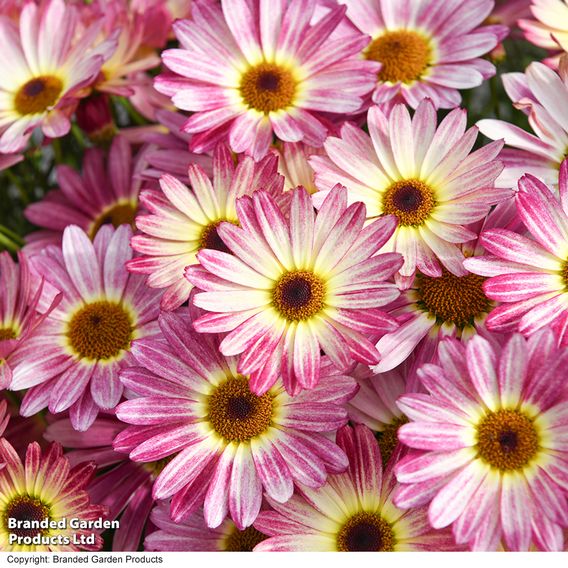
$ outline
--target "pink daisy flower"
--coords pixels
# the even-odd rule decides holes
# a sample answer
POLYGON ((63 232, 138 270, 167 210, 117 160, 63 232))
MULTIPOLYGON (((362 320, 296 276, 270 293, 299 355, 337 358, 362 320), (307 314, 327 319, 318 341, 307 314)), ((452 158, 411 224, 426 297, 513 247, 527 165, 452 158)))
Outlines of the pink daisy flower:
POLYGON ((21 415, 29 416, 46 407, 53 413, 69 410, 71 422, 76 429, 85 430, 93 423, 100 409, 113 409, 122 397, 123 388, 118 378, 119 369, 132 363, 130 352, 131 342, 135 339, 152 335, 158 331, 156 320, 159 309, 159 293, 143 286, 143 278, 128 273, 124 265, 133 256, 129 244, 131 229, 125 224, 117 229, 102 227, 92 243, 86 233, 76 226, 68 226, 63 233, 62 250, 52 246, 32 259, 34 269, 63 294, 62 300, 32 337, 18 350, 10 390, 28 389, 21 407, 21 415))
POLYGON ((0 473, 0 547, 3 552, 34 552, 49 551, 53 552, 87 550, 93 551, 101 548, 103 543, 102 538, 94 530, 74 528, 70 526, 69 520, 92 521, 105 518, 105 508, 91 503, 86 488, 94 473, 95 467, 93 463, 82 463, 72 468, 64 456, 60 445, 52 444, 43 455, 38 443, 29 444, 23 464, 11 445, 3 437, 0 441, 0 463, 5 464, 0 473), (5 520, 9 518, 27 522, 49 520, 61 524, 61 520, 66 520, 65 527, 41 529, 21 528, 9 528, 5 520), (94 539, 94 544, 90 544, 87 539, 94 539), (81 538, 87 541, 80 545, 81 538))
POLYGON ((395 496, 395 504, 404 508, 420 506, 429 502, 428 519, 434 529, 452 525, 455 539, 460 544, 468 543, 473 550, 497 550, 502 538, 509 550, 528 550, 531 542, 540 550, 563 550, 562 527, 568 526, 568 505, 566 495, 568 489, 567 410, 565 371, 568 360, 568 349, 557 349, 552 331, 546 330, 526 340, 519 334, 514 334, 503 348, 496 350, 483 337, 475 336, 465 344, 448 337, 439 348, 440 365, 425 364, 417 373, 429 394, 409 394, 400 398, 398 404, 412 422, 401 427, 398 432, 399 440, 414 449, 397 464, 395 471, 401 485, 395 496))
POLYGON ((378 82, 372 95, 373 101, 378 104, 400 99, 415 109, 423 98, 430 98, 437 108, 453 108, 459 106, 461 99, 458 89, 469 89, 480 85, 483 81, 495 74, 495 67, 482 57, 491 51, 509 32, 505 26, 480 26, 489 15, 494 7, 494 0, 465 0, 453 3, 442 3, 438 0, 426 0, 394 2, 390 0, 342 0, 348 7, 347 16, 359 30, 373 38, 363 51, 363 57, 368 60, 380 62, 382 66, 378 74, 378 82))
POLYGON ((405 105, 397 103, 388 118, 376 105, 368 110, 369 135, 347 122, 342 128, 340 137, 329 137, 324 145, 329 157, 313 156, 310 161, 316 173, 316 183, 322 191, 313 197, 317 207, 337 182, 347 186, 349 203, 362 201, 366 207, 368 220, 388 214, 395 215, 399 225, 384 250, 393 250, 403 255, 404 263, 400 270, 401 277, 412 277, 417 269, 430 277, 441 277, 443 268, 457 276, 466 274, 462 266, 464 257, 458 245, 475 238, 475 234, 465 226, 486 216, 492 205, 509 197, 512 192, 493 188, 494 182, 504 166, 495 158, 503 146, 500 142, 490 144, 470 154, 478 133, 476 126, 466 130, 466 110, 455 109, 437 127, 436 111, 431 101, 425 99, 419 105, 412 119, 405 105))
POLYGON ((233 152, 246 152, 258 160, 267 153, 274 133, 280 140, 292 142, 303 141, 310 145, 321 146, 328 131, 320 113, 344 114, 361 110, 364 96, 372 90, 380 64, 356 57, 368 42, 367 36, 331 37, 332 33, 344 19, 346 8, 338 5, 317 21, 313 21, 316 0, 298 0, 265 3, 258 0, 223 0, 220 6, 195 0, 192 7, 192 20, 177 21, 173 26, 182 49, 167 50, 161 55, 165 64, 177 76, 163 75, 157 79, 156 89, 170 96, 178 108, 194 112, 184 126, 186 132, 194 133, 190 148, 197 152, 212 150, 218 141, 228 139, 233 152))
POLYGON ((339 445, 349 457, 349 467, 345 473, 330 476, 325 486, 315 490, 301 485, 299 492, 286 503, 278 503, 268 497, 268 501, 274 510, 261 512, 254 526, 257 530, 271 537, 256 546, 255 551, 329 552, 419 551, 457 550, 450 535, 445 531, 435 531, 428 525, 425 507, 404 512, 393 503, 392 496, 397 485, 392 470, 393 461, 384 472, 379 447, 370 430, 361 424, 352 428, 346 426, 339 430, 337 438, 339 445))
MULTIPOLYGON (((383 356, 383 361, 372 368, 376 372, 382 373, 392 369, 403 362, 408 360, 408 374, 413 377, 413 390, 416 370, 424 363, 436 363, 438 342, 449 335, 463 340, 479 333, 492 343, 501 341, 501 336, 491 333, 486 326, 488 315, 496 304, 485 292, 484 285, 486 278, 476 273, 464 270, 465 274, 457 276, 444 269, 440 277, 431 277, 418 272, 410 286, 388 308, 389 315, 396 317, 401 327, 377 340, 377 347, 383 356)), ((494 228, 516 231, 521 225, 514 204, 514 200, 510 199, 496 206, 485 219, 467 227, 477 235, 475 239, 459 246, 466 259, 464 264, 469 268, 469 262, 482 256, 485 251, 482 245, 483 240, 478 236, 494 228)))
POLYGON ((0 152, 8 153, 16 151, 24 147, 33 129, 40 125, 44 134, 52 138, 65 135, 71 128, 69 117, 76 105, 77 98, 87 94, 80 89, 93 81, 99 72, 102 64, 112 53, 117 44, 112 38, 100 44, 96 49, 91 48, 100 27, 96 24, 82 31, 80 39, 74 42, 78 28, 77 8, 66 4, 63 0, 50 0, 40 9, 35 2, 27 2, 22 9, 18 28, 13 22, 4 16, 0 17, 0 42, 2 49, 0 56, 0 152))
POLYGON ((146 148, 140 151, 136 156, 132 156, 132 148, 123 136, 115 136, 107 156, 102 149, 92 148, 86 151, 82 166, 83 175, 67 165, 59 165, 56 170, 59 188, 48 193, 42 200, 29 205, 24 213, 29 221, 44 229, 33 233, 27 238, 28 242, 26 250, 29 254, 36 254, 49 244, 60 246, 63 232, 68 225, 77 225, 93 239, 101 227, 106 224, 111 224, 115 227, 125 224, 133 225, 138 206, 138 197, 142 183, 138 175, 146 166, 146 148))
POLYGON ((40 306, 40 299, 43 289, 43 281, 39 284, 33 277, 31 273, 28 258, 22 253, 18 254, 18 263, 14 262, 8 252, 4 251, 0 253, 0 319, 0 390, 8 388, 12 380, 13 371, 19 360, 18 352, 33 335, 35 330, 56 306, 59 302, 60 296, 54 296, 51 302, 46 305, 40 306))
POLYGON ((169 462, 158 476, 153 489, 154 499, 164 499, 172 496, 171 517, 178 523, 203 504, 206 524, 217 528, 228 513, 240 530, 250 526, 260 511, 263 492, 279 502, 285 502, 292 496, 294 485, 300 482, 315 488, 323 484, 327 474, 343 471, 347 465, 345 454, 323 434, 333 433, 348 420, 343 405, 357 389, 353 379, 340 375, 331 364, 325 364, 320 387, 293 398, 288 395, 280 380, 262 395, 253 394, 248 379, 237 371, 237 358, 219 356, 217 339, 200 335, 192 330, 192 319, 185 311, 178 314, 163 312, 159 320, 164 339, 139 340, 134 343, 133 352, 139 365, 122 372, 121 379, 125 387, 139 397, 119 404, 117 418, 132 425, 116 437, 115 450, 129 451, 131 460, 149 462, 167 458, 169 462))
POLYGON ((528 115, 529 123, 535 134, 527 132, 519 127, 501 120, 491 119, 480 120, 477 124, 481 132, 493 140, 503 139, 510 148, 503 149, 500 156, 506 167, 496 183, 500 187, 514 187, 521 176, 527 173, 537 176, 546 183, 557 184, 559 167, 565 156, 568 145, 568 119, 564 110, 568 104, 568 58, 556 72, 540 62, 532 62, 527 68, 525 73, 509 73, 502 76, 506 91, 516 108, 523 110, 528 115))
POLYGON ((361 202, 347 207, 347 190, 337 186, 325 200, 316 218, 308 192, 303 188, 293 189, 289 222, 270 194, 261 191, 237 201, 239 227, 226 223, 219 226, 218 233, 233 254, 203 249, 197 256, 201 265, 186 269, 187 279, 203 291, 193 297, 194 304, 210 312, 195 321, 194 328, 203 333, 229 332, 219 346, 223 355, 241 355, 238 366, 239 372, 251 376, 251 389, 259 395, 267 391, 281 373, 288 393, 295 394, 303 388, 314 388, 318 383, 322 348, 339 370, 347 370, 355 360, 367 364, 378 363, 380 355, 366 335, 386 333, 398 327, 396 321, 379 309, 399 296, 398 288, 387 281, 400 267, 403 261, 398 253, 375 255, 396 229, 393 215, 379 219, 364 228, 365 208, 361 202))
POLYGON ((120 525, 112 534, 112 551, 137 551, 146 528, 154 502, 152 495, 152 485, 157 475, 166 464, 162 461, 144 464, 132 462, 125 453, 116 452, 112 445, 114 438, 128 426, 111 415, 106 414, 99 416, 86 432, 77 432, 68 418, 60 418, 51 422, 47 428, 44 436, 46 440, 60 443, 66 450, 65 456, 72 466, 85 461, 92 461, 96 464, 99 475, 89 484, 89 493, 92 500, 108 509, 108 520, 119 519, 120 525))
POLYGON ((562 163, 560 175, 560 199, 556 198, 547 186, 531 175, 523 176, 519 181, 519 192, 516 197, 516 204, 519 215, 532 238, 504 229, 493 229, 482 232, 481 241, 490 255, 467 259, 464 264, 471 271, 490 278, 482 285, 486 296, 503 304, 494 309, 486 320, 487 328, 501 332, 519 331, 528 336, 546 326, 553 326, 561 342, 568 342, 568 272, 567 268, 568 250, 568 160, 562 163))
POLYGON ((153 510, 151 516, 151 521, 158 529, 145 538, 144 545, 144 551, 177 552, 191 552, 200 551, 223 552, 252 552, 254 547, 268 537, 251 526, 240 531, 233 521, 226 519, 216 528, 210 528, 205 524, 202 511, 198 511, 185 521, 181 523, 173 522, 169 515, 167 502, 159 502, 153 510))
POLYGON ((203 168, 196 164, 191 164, 187 172, 191 190, 168 173, 160 178, 161 192, 154 190, 143 191, 140 197, 143 204, 150 214, 136 217, 137 228, 143 233, 133 236, 132 247, 142 255, 128 263, 128 269, 133 273, 148 274, 147 285, 153 288, 166 288, 160 307, 165 310, 174 310, 187 300, 193 286, 183 275, 186 267, 197 263, 197 252, 202 249, 229 251, 219 236, 218 228, 224 220, 237 225, 236 199, 240 196, 250 194, 260 188, 271 193, 281 202, 287 198, 282 193, 284 178, 277 174, 277 157, 270 155, 256 163, 249 157, 243 157, 236 166, 228 147, 220 144, 215 151, 212 181, 208 178, 203 168))
POLYGON ((409 289, 402 292, 400 297, 389 306, 388 313, 399 321, 400 327, 392 332, 383 336, 376 345, 383 357, 383 361, 372 367, 375 372, 382 373, 393 369, 414 354, 414 360, 411 368, 415 371, 422 363, 431 362, 435 359, 438 343, 447 335, 464 339, 479 334, 492 338, 491 334, 486 330, 485 323, 488 314, 495 305, 485 294, 483 286, 486 278, 469 272, 461 276, 457 276, 444 269, 440 277, 431 277, 418 273, 409 289))
POLYGON ((117 29, 119 32, 116 41, 116 48, 110 56, 104 62, 93 88, 99 91, 127 97, 133 95, 135 86, 141 83, 141 76, 136 74, 160 66, 160 57, 155 49, 148 44, 152 32, 159 24, 155 10, 138 10, 123 0, 113 0, 113 2, 97 2, 94 8, 96 13, 93 19, 103 23, 102 35, 106 38, 115 38, 117 29))

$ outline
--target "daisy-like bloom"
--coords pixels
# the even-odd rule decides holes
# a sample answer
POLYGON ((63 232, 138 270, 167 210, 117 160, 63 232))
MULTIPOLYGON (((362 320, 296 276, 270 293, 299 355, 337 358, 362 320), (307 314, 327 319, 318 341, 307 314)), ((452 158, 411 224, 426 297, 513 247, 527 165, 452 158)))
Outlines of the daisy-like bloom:
POLYGON ((410 288, 404 291, 398 299, 389 306, 388 313, 399 321, 400 327, 392 332, 383 336, 377 343, 377 348, 384 358, 378 365, 372 366, 375 372, 381 373, 391 370, 403 362, 414 352, 415 360, 412 367, 415 371, 423 362, 433 362, 439 341, 448 335, 465 339, 473 335, 480 334, 490 336, 485 326, 486 318, 495 304, 486 296, 483 286, 486 279, 478 274, 467 272, 461 276, 457 276, 444 269, 440 277, 433 277, 417 273, 410 288))
POLYGON ((403 364, 391 371, 383 373, 374 373, 366 366, 359 364, 351 374, 359 385, 359 389, 355 396, 348 402, 347 409, 351 422, 364 424, 374 432, 380 448, 383 465, 386 465, 398 444, 397 432, 399 427, 408 421, 404 414, 397 405, 396 401, 399 397, 407 392, 412 392, 406 383, 416 387, 409 365, 403 364))
POLYGON ((162 55, 165 65, 179 76, 162 75, 155 84, 159 91, 170 96, 178 108, 194 112, 183 127, 187 132, 194 133, 190 148, 197 152, 210 151, 219 140, 227 138, 233 152, 246 152, 258 160, 267 153, 274 134, 283 141, 296 142, 301 140, 310 145, 321 146, 327 134, 327 128, 319 115, 323 113, 342 114, 361 110, 364 96, 372 90, 380 64, 357 58, 369 39, 361 35, 334 38, 330 35, 345 18, 345 7, 337 6, 316 22, 312 23, 316 0, 302 0, 267 2, 256 0, 223 0, 220 6, 196 0, 192 7, 192 20, 177 21, 173 26, 182 49, 166 50, 162 55))
POLYGON ((136 235, 132 240, 132 247, 142 255, 128 263, 128 269, 133 273, 148 274, 147 285, 153 288, 166 288, 160 307, 165 310, 173 310, 186 301, 193 287, 184 276, 186 266, 197 264, 196 254, 202 249, 229 251, 219 236, 218 227, 224 221, 234 224, 238 223, 236 208, 236 198, 251 193, 258 189, 265 189, 281 201, 284 178, 277 173, 277 156, 271 155, 256 163, 249 157, 245 157, 236 165, 228 148, 220 144, 215 150, 212 181, 208 178, 203 168, 197 164, 191 164, 187 172, 191 190, 170 174, 163 175, 160 179, 161 192, 154 190, 142 191, 140 198, 149 214, 136 217, 136 226, 143 234, 136 235))
POLYGON ((347 552, 372 551, 439 551, 456 549, 451 534, 445 531, 435 531, 428 525, 425 507, 404 511, 394 505, 392 495, 397 483, 392 471, 393 461, 383 470, 379 446, 368 428, 362 425, 358 425, 353 428, 346 426, 338 431, 337 442, 349 458, 349 467, 345 473, 330 476, 323 487, 316 489, 301 486, 298 494, 285 504, 278 503, 268 497, 268 501, 274 510, 261 512, 254 526, 258 531, 271 537, 256 546, 255 551, 347 552))
POLYGON ((24 398, 21 409, 22 416, 29 416, 48 406, 52 414, 68 410, 73 427, 84 431, 93 423, 100 409, 113 409, 121 399, 123 388, 118 377, 119 369, 132 363, 130 348, 132 340, 156 333, 160 294, 144 286, 142 277, 127 273, 125 263, 133 257, 129 243, 132 233, 129 226, 123 225, 115 230, 109 226, 101 228, 92 242, 84 231, 73 225, 66 228, 63 235, 62 248, 50 247, 31 261, 35 270, 64 295, 61 301, 37 330, 35 334, 24 343, 15 356, 11 390, 29 389, 24 398))
POLYGON ((495 67, 488 61, 481 58, 493 49, 508 33, 507 27, 496 25, 479 27, 494 8, 494 0, 467 0, 445 3, 438 0, 422 0, 398 2, 391 0, 341 0, 348 8, 347 16, 359 30, 373 39, 363 50, 363 57, 368 60, 380 62, 382 65, 372 97, 376 104, 389 102, 394 99, 401 100, 415 109, 423 98, 430 98, 437 108, 453 108, 459 106, 461 99, 458 89, 474 88, 495 74, 495 67))
POLYGON ((112 538, 112 551, 137 551, 146 528, 154 502, 152 495, 152 486, 156 477, 165 465, 165 461, 144 464, 132 462, 125 453, 115 451, 112 446, 113 439, 128 426, 111 414, 99 415, 89 430, 82 432, 76 431, 68 418, 60 418, 52 421, 47 428, 44 436, 46 440, 60 443, 66 450, 65 456, 73 466, 85 461, 93 461, 97 466, 99 474, 89 485, 89 493, 92 500, 108 509, 108 520, 119 519, 120 525, 114 532, 112 538))
POLYGON ((95 464, 86 462, 72 467, 64 456, 60 445, 52 444, 43 454, 38 444, 34 442, 28 446, 26 457, 23 463, 11 445, 3 437, 0 441, 0 463, 6 464, 0 471, 0 549, 4 552, 22 552, 98 550, 102 547, 103 541, 100 535, 86 528, 72 528, 69 522, 70 518, 85 523, 105 518, 105 508, 92 504, 86 489, 95 471, 95 464), (9 528, 9 519, 15 519, 24 523, 49 521, 49 528, 28 528, 24 526, 9 528))
MULTIPOLYGON (((568 3, 564 0, 532 0, 530 4, 530 11, 534 19, 520 19, 518 23, 519 27, 523 30, 526 38, 531 42, 536 45, 557 53, 568 52, 568 3)), ((547 60, 550 64, 558 64, 558 55, 547 60)))
POLYGON ((312 487, 322 486, 328 473, 342 472, 347 466, 346 456, 327 436, 348 421, 344 405, 357 389, 354 379, 342 375, 329 363, 324 365, 323 377, 318 387, 292 398, 286 393, 281 380, 261 396, 252 393, 248 379, 237 371, 237 357, 221 357, 218 352, 218 338, 198 334, 191 328, 194 317, 185 310, 178 313, 162 312, 159 321, 164 339, 137 340, 132 347, 139 366, 121 372, 121 379, 126 389, 140 397, 121 403, 117 409, 117 418, 132 425, 117 436, 114 446, 117 451, 129 451, 131 460, 148 462, 165 459, 169 461, 154 483, 153 494, 157 500, 172 497, 171 516, 175 522, 182 521, 203 505, 206 524, 218 528, 228 513, 240 530, 250 526, 260 510, 263 491, 279 502, 285 502, 292 496, 294 485, 300 482, 312 487))
POLYGON ((443 276, 443 268, 457 276, 465 275, 462 263, 464 257, 458 245, 476 237, 465 225, 482 219, 494 204, 510 196, 510 190, 493 188, 493 183, 504 167, 496 158, 502 147, 502 142, 494 142, 470 154, 478 133, 476 126, 466 130, 466 110, 454 109, 436 128, 436 111, 431 101, 423 100, 411 119, 406 105, 396 104, 388 118, 376 105, 368 110, 369 136, 348 122, 341 128, 341 137, 329 137, 324 145, 329 157, 313 156, 310 161, 316 173, 316 183, 322 191, 313 196, 317 207, 337 182, 349 188, 349 202, 361 201, 365 204, 368 219, 390 214, 398 218, 398 227, 385 249, 401 253, 405 259, 399 273, 403 277, 412 277, 417 270, 431 277, 443 276))
POLYGON ((412 422, 401 427, 398 432, 399 440, 414 449, 397 464, 395 471, 401 485, 395 496, 395 503, 402 507, 414 507, 429 502, 428 518, 434 529, 453 525, 454 537, 459 544, 468 543, 473 550, 496 550, 502 538, 508 549, 526 551, 532 543, 540 550, 563 550, 562 527, 568 526, 568 507, 566 492, 568 488, 567 401, 565 378, 568 350, 557 348, 553 332, 547 329, 526 340, 519 334, 514 334, 502 349, 495 350, 483 337, 473 337, 466 344, 448 337, 439 347, 440 365, 425 364, 417 373, 429 394, 409 394, 400 398, 398 404, 412 422))
POLYGON ((107 60, 103 64, 96 82, 92 87, 98 91, 128 97, 134 94, 134 88, 140 81, 140 77, 135 74, 141 71, 145 71, 157 67, 160 63, 160 58, 156 50, 149 46, 146 39, 159 24, 156 11, 152 9, 140 12, 130 6, 123 0, 113 0, 113 2, 98 2, 96 6, 97 19, 104 22, 103 37, 112 38, 116 33, 116 29, 121 30, 118 35, 116 48, 107 60))
POLYGON ((71 127, 69 116, 76 105, 77 98, 86 94, 82 88, 89 84, 99 72, 102 64, 115 48, 117 44, 112 38, 100 44, 96 49, 91 48, 99 27, 95 25, 83 31, 79 40, 73 43, 77 29, 78 19, 77 8, 67 4, 62 0, 50 0, 41 10, 35 2, 27 2, 22 9, 18 28, 13 22, 4 17, 0 17, 0 43, 3 47, 0 56, 0 152, 14 152, 24 146, 35 127, 41 126, 45 135, 53 138, 65 135, 71 127))
POLYGON ((538 62, 531 63, 527 68, 525 73, 509 73, 502 76, 506 91, 516 108, 523 110, 528 116, 529 122, 534 134, 528 132, 517 126, 501 120, 491 119, 480 120, 477 124, 483 134, 494 140, 503 139, 510 148, 505 148, 501 153, 500 158, 506 167, 495 184, 500 187, 514 187, 520 177, 526 173, 533 174, 546 183, 556 185, 558 181, 558 170, 565 156, 568 145, 568 121, 564 110, 568 102, 568 55, 561 59, 559 68, 557 72, 538 62))
POLYGON ((28 258, 22 253, 18 253, 18 263, 14 262, 8 252, 0 252, 0 316, 0 390, 8 388, 12 380, 13 371, 19 360, 18 352, 53 308, 58 304, 61 295, 54 297, 42 310, 39 305, 43 287, 43 282, 38 286, 31 274, 28 258))
POLYGON ((568 340, 568 161, 564 160, 561 167, 559 184, 560 198, 556 198, 547 186, 531 175, 525 176, 519 180, 519 192, 516 197, 516 204, 519 216, 533 238, 504 229, 493 229, 482 232, 481 241, 489 255, 467 259, 464 264, 469 270, 485 277, 490 277, 483 286, 486 295, 491 299, 503 303, 491 312, 486 322, 488 328, 500 332, 519 331, 528 336, 546 326, 552 326, 563 344, 568 340))
POLYGON ((325 150, 322 148, 315 148, 307 145, 301 142, 284 142, 272 151, 279 156, 278 170, 285 178, 284 188, 288 189, 292 189, 302 185, 311 195, 317 191, 315 180, 314 172, 308 160, 313 155, 325 155, 325 150))
POLYGON ((195 329, 203 333, 228 333, 219 346, 223 355, 241 355, 238 367, 240 373, 250 375, 252 391, 260 395, 269 390, 281 372, 287 392, 295 394, 303 388, 314 388, 318 382, 322 349, 340 371, 348 370, 354 359, 365 364, 376 364, 381 356, 367 336, 371 333, 381 335, 397 328, 397 321, 379 309, 399 296, 398 288, 387 281, 402 265, 403 259, 397 253, 375 254, 391 237, 397 223, 392 215, 379 219, 364 228, 365 206, 359 202, 347 207, 347 190, 339 186, 329 193, 316 218, 309 194, 304 188, 293 189, 289 222, 270 194, 262 191, 240 199, 237 205, 240 228, 226 222, 218 227, 218 233, 233 254, 203 249, 197 256, 201 265, 186 269, 187 279, 203 291, 194 296, 194 304, 210 312, 194 322, 195 329))
POLYGON ((125 224, 133 225, 139 204, 138 198, 142 182, 139 178, 139 173, 147 167, 145 156, 148 148, 143 148, 136 156, 132 156, 132 148, 124 137, 116 135, 107 156, 102 149, 93 148, 86 150, 82 166, 83 175, 67 165, 58 165, 57 170, 57 180, 60 188, 48 193, 43 200, 30 204, 23 213, 29 221, 45 229, 32 233, 27 239, 28 243, 26 250, 30 255, 39 252, 49 244, 60 246, 64 229, 71 224, 76 225, 82 229, 93 239, 101 227, 106 224, 111 224, 115 227, 125 224))
POLYGON ((251 526, 241 530, 228 518, 216 528, 210 528, 205 524, 202 511, 198 511, 182 523, 176 523, 172 521, 169 515, 167 502, 160 502, 153 510, 150 518, 152 522, 158 529, 145 538, 144 545, 144 551, 176 552, 195 551, 228 552, 252 552, 255 546, 268 537, 251 526))
MULTIPOLYGON (((390 315, 396 317, 400 324, 399 328, 379 339, 377 346, 384 359, 372 369, 380 373, 388 371, 405 361, 409 363, 408 375, 412 378, 410 393, 416 388, 415 375, 417 369, 424 363, 436 363, 437 346, 444 337, 451 336, 465 340, 473 335, 482 335, 492 343, 501 341, 501 336, 490 332, 486 326, 488 315, 496 304, 485 293, 484 285, 486 278, 473 271, 457 276, 444 269, 440 277, 431 277, 418 272, 412 283, 388 309, 390 315)), ((467 227, 476 233, 476 239, 459 246, 466 259, 464 263, 468 268, 472 259, 480 258, 485 251, 482 238, 477 236, 495 228, 517 231, 521 225, 513 199, 500 203, 483 221, 467 227)))

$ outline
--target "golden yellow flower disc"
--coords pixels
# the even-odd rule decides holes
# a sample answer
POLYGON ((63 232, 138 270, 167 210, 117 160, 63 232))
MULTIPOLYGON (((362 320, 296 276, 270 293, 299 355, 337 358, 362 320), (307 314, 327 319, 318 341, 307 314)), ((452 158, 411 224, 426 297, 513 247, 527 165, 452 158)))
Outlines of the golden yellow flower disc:
POLYGON ((0 341, 5 340, 9 340, 18 338, 15 330, 9 327, 5 328, 0 328, 0 341))
POLYGON ((394 183, 386 190, 382 197, 382 202, 383 214, 387 215, 391 214, 396 216, 400 226, 418 226, 423 224, 429 217, 436 204, 432 189, 422 181, 413 179, 401 180, 394 183))
POLYGON ((378 77, 380 81, 396 83, 396 82, 411 83, 420 79, 426 70, 431 61, 432 52, 429 42, 425 37, 414 31, 404 30, 386 32, 372 41, 365 53, 366 59, 382 62, 382 67, 378 77))
POLYGON ((14 101, 15 110, 21 115, 27 115, 40 113, 44 112, 57 103, 63 88, 61 80, 53 76, 46 75, 33 78, 23 85, 16 94, 14 101))
POLYGON ((430 277, 417 273, 415 284, 417 288, 419 300, 418 305, 424 310, 435 316, 439 323, 452 323, 460 328, 473 325, 476 318, 488 313, 492 307, 492 303, 486 296, 482 287, 485 277, 474 274, 468 274, 464 276, 456 276, 443 268, 441 277, 430 277))
POLYGON ((277 282, 272 294, 273 305, 278 312, 286 319, 290 321, 296 321, 307 320, 322 310, 324 306, 325 288, 323 281, 313 273, 308 271, 292 271, 282 275, 277 282))
POLYGON ((230 378, 218 386, 209 397, 208 404, 208 421, 217 434, 229 442, 237 441, 242 442, 258 436, 267 430, 271 424, 273 412, 273 401, 270 393, 259 396, 250 391, 249 382, 246 377, 230 378))
POLYGON ((116 357, 124 350, 129 349, 132 338, 133 324, 129 315, 121 305, 107 301, 99 301, 87 304, 75 313, 68 326, 67 335, 72 350, 81 358, 92 360, 103 360, 116 357))
POLYGON ((248 107, 264 113, 285 109, 293 103, 297 85, 290 71, 272 63, 264 62, 248 70, 242 75, 240 85, 240 93, 245 103, 248 107))
POLYGON ((477 443, 476 448, 481 459, 493 467, 501 471, 521 470, 530 463, 539 450, 539 436, 531 419, 524 414, 516 410, 501 409, 485 416, 477 426, 477 443))

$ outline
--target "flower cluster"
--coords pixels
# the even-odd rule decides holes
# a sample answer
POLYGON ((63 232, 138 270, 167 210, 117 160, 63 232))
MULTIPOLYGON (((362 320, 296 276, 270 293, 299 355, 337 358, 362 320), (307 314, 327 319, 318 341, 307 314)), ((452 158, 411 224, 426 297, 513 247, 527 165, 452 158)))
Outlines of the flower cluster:
POLYGON ((568 551, 568 223, 568 2, 564 0, 117 0, 0 0, 0 523, 0 551, 491 551, 568 551))

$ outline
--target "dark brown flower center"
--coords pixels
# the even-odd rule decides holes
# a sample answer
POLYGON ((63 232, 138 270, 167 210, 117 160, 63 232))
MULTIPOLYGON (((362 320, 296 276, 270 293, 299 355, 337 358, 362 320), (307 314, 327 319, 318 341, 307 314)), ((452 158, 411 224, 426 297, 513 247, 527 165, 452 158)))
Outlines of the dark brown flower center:
POLYGON ((493 467, 502 471, 521 470, 528 465, 538 452, 539 448, 539 437, 532 420, 524 414, 515 410, 500 409, 485 416, 477 426, 477 451, 481 459, 493 467))
POLYGON ((4 529, 8 532, 16 535, 20 537, 32 537, 38 534, 44 535, 48 533, 50 529, 30 528, 9 528, 9 519, 24 522, 39 522, 50 518, 50 508, 37 498, 26 495, 20 495, 9 502, 4 511, 3 519, 4 529))
POLYGON ((14 99, 15 110, 21 115, 28 115, 44 112, 57 103, 63 87, 61 80, 53 76, 41 76, 30 80, 19 89, 14 99))
POLYGON ((17 339, 17 334, 15 330, 13 328, 7 327, 9 328, 0 328, 0 341, 5 340, 17 339))
POLYGON ((406 226, 418 226, 424 223, 429 217, 436 204, 432 189, 420 180, 411 179, 398 181, 393 184, 387 189, 382 198, 383 214, 394 214, 398 219, 399 225, 406 226))
POLYGON ((398 438, 397 434, 399 427, 408 422, 407 418, 404 416, 394 418, 393 421, 386 425, 383 431, 377 432, 375 436, 378 442, 381 452, 381 456, 384 467, 389 460, 398 442, 398 438))
POLYGON ((452 323, 461 329, 467 326, 472 326, 476 317, 482 316, 490 311, 493 303, 486 297, 482 287, 485 278, 475 274, 469 274, 459 277, 444 269, 441 277, 436 278, 417 274, 415 285, 417 289, 419 299, 417 303, 420 308, 435 316, 439 324, 446 323, 452 323))
POLYGON ((251 526, 242 531, 240 531, 235 527, 234 531, 227 538, 225 547, 225 551, 230 552, 251 552, 256 545, 268 538, 267 536, 251 526))
POLYGON ((290 321, 297 321, 309 319, 323 309, 324 305, 325 290, 325 286, 322 280, 312 272, 304 271, 296 271, 286 273, 278 280, 273 291, 273 304, 277 311, 285 318, 290 321))
POLYGON ((284 109, 291 105, 293 102, 296 91, 296 82, 289 71, 275 64, 264 62, 250 69, 243 74, 240 85, 240 93, 245 103, 248 107, 264 113, 284 109))
POLYGON ((111 224, 116 228, 123 224, 130 224, 134 229, 134 222, 136 214, 136 205, 130 202, 124 203, 117 203, 102 213, 94 222, 89 232, 91 239, 93 239, 101 227, 106 224, 111 224))
POLYGON ((121 305, 106 301, 98 301, 86 305, 76 312, 70 321, 67 333, 71 348, 81 358, 86 358, 92 360, 110 359, 119 355, 121 351, 129 349, 132 337, 133 327, 130 316, 121 305))
POLYGON ((199 249, 210 249, 231 254, 232 252, 227 246, 218 234, 218 226, 225 220, 218 220, 204 227, 200 238, 199 249))
POLYGON ((340 530, 337 536, 337 547, 339 551, 348 552, 363 552, 386 551, 394 551, 395 539, 391 526, 379 515, 375 513, 364 512, 360 512, 351 517, 343 526, 340 530))
POLYGON ((271 424, 273 412, 273 400, 269 392, 259 397, 251 391, 247 377, 231 378, 219 385, 209 397, 208 406, 208 420, 217 434, 229 442, 250 440, 266 431, 271 424))
POLYGON ((428 40, 417 32, 404 30, 398 31, 388 31, 372 41, 365 53, 366 58, 383 64, 378 76, 380 81, 396 83, 396 82, 411 83, 420 79, 430 63, 432 52, 428 40))

